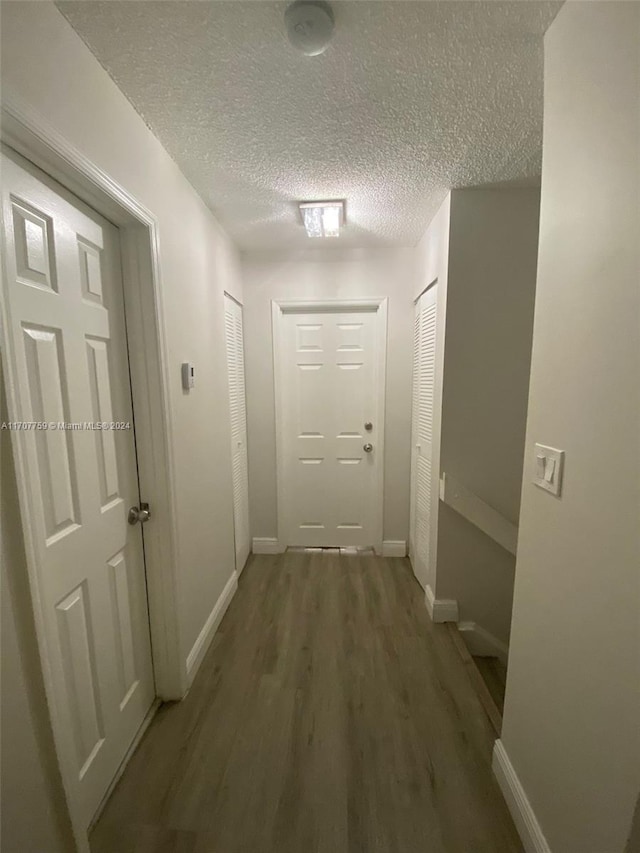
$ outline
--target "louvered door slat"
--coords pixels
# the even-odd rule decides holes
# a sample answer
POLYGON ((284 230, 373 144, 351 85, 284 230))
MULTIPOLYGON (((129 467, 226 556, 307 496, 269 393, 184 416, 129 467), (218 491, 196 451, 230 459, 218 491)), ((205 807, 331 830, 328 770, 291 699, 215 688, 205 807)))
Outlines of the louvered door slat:
POLYGON ((417 518, 415 501, 416 487, 416 477, 417 453, 416 449, 418 422, 420 367, 420 314, 419 305, 416 305, 414 324, 413 351, 412 417, 411 422, 411 434, 412 446, 411 455, 411 490, 409 544, 409 554, 413 562, 415 562, 417 532, 416 527, 417 518))
POLYGON ((242 307, 231 298, 225 295, 225 324, 230 405, 234 524, 237 572, 241 572, 250 551, 250 531, 249 508, 246 409, 242 307))
POLYGON ((414 329, 414 341, 412 417, 412 459, 410 552, 415 575, 423 587, 427 585, 430 568, 430 559, 432 516, 437 495, 434 490, 433 451, 434 406, 435 396, 436 371, 437 316, 436 289, 435 285, 422 295, 417 305, 414 329))

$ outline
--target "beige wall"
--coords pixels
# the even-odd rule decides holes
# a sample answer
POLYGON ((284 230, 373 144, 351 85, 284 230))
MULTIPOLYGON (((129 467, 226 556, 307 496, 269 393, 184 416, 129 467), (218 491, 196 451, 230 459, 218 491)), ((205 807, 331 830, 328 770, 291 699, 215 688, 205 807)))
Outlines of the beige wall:
MULTIPOLYGON (((537 257, 540 190, 536 188, 454 190, 451 195, 448 278, 444 364, 440 470, 452 476, 514 524, 518 525, 529 381, 537 257)), ((508 644, 515 563, 515 557, 449 507, 441 505, 438 528, 436 599, 457 599, 461 621, 474 621, 501 642, 508 644)))
POLYGON ((50 2, 2 2, 2 72, 3 96, 16 97, 33 109, 66 139, 150 210, 158 219, 163 306, 170 373, 169 395, 175 471, 182 643, 185 660, 234 569, 234 554, 228 399, 224 342, 223 290, 242 296, 236 250, 179 169, 57 9, 50 2), (196 364, 197 386, 188 396, 181 389, 180 364, 188 360, 196 364))
POLYGON ((278 255, 247 255, 243 258, 244 306, 251 523, 253 537, 277 538, 275 417, 271 319, 271 300, 276 299, 339 299, 389 297, 386 403, 384 514, 384 539, 407 541, 409 509, 409 462, 411 399, 414 257, 413 249, 365 249, 351 250, 329 249, 278 255))
POLYGON ((510 658, 502 741, 554 853, 621 853, 625 847, 640 786, 640 540, 639 507, 640 372, 638 342, 640 309, 639 207, 640 93, 639 62, 640 4, 621 2, 569 2, 563 7, 545 39, 545 111, 540 244, 530 394, 510 658), (534 441, 566 450, 564 490, 560 500, 532 485, 534 441))

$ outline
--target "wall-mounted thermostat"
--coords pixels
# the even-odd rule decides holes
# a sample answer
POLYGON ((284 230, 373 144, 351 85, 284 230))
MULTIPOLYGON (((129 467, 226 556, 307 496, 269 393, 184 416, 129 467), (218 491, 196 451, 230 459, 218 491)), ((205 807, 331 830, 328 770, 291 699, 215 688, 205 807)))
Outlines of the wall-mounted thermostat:
POLYGON ((195 371, 194 366, 191 362, 182 363, 181 373, 182 371, 182 386, 184 390, 189 390, 195 386, 195 371))

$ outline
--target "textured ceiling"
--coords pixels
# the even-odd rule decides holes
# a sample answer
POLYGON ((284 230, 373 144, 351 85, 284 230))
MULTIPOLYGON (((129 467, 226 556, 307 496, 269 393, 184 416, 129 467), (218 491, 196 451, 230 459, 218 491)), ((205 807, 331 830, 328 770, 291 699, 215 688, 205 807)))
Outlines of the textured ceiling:
POLYGON ((287 40, 283 17, 287 3, 226 1, 58 2, 58 6, 160 140, 242 249, 270 249, 310 245, 298 217, 296 201, 346 197, 348 226, 335 246, 415 245, 449 188, 534 179, 540 172, 542 109, 542 37, 562 3, 530 0, 453 2, 388 0, 333 2, 336 34, 325 54, 308 58, 295 51, 287 40))

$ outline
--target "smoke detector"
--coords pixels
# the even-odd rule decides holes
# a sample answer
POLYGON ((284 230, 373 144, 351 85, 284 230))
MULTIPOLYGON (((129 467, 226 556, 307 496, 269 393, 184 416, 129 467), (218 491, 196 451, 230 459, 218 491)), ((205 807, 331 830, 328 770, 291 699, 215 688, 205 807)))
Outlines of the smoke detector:
POLYGON ((285 21, 290 42, 296 49, 309 56, 313 56, 321 54, 325 51, 333 35, 334 25, 334 17, 330 4, 321 0, 297 0, 285 10, 285 21))

